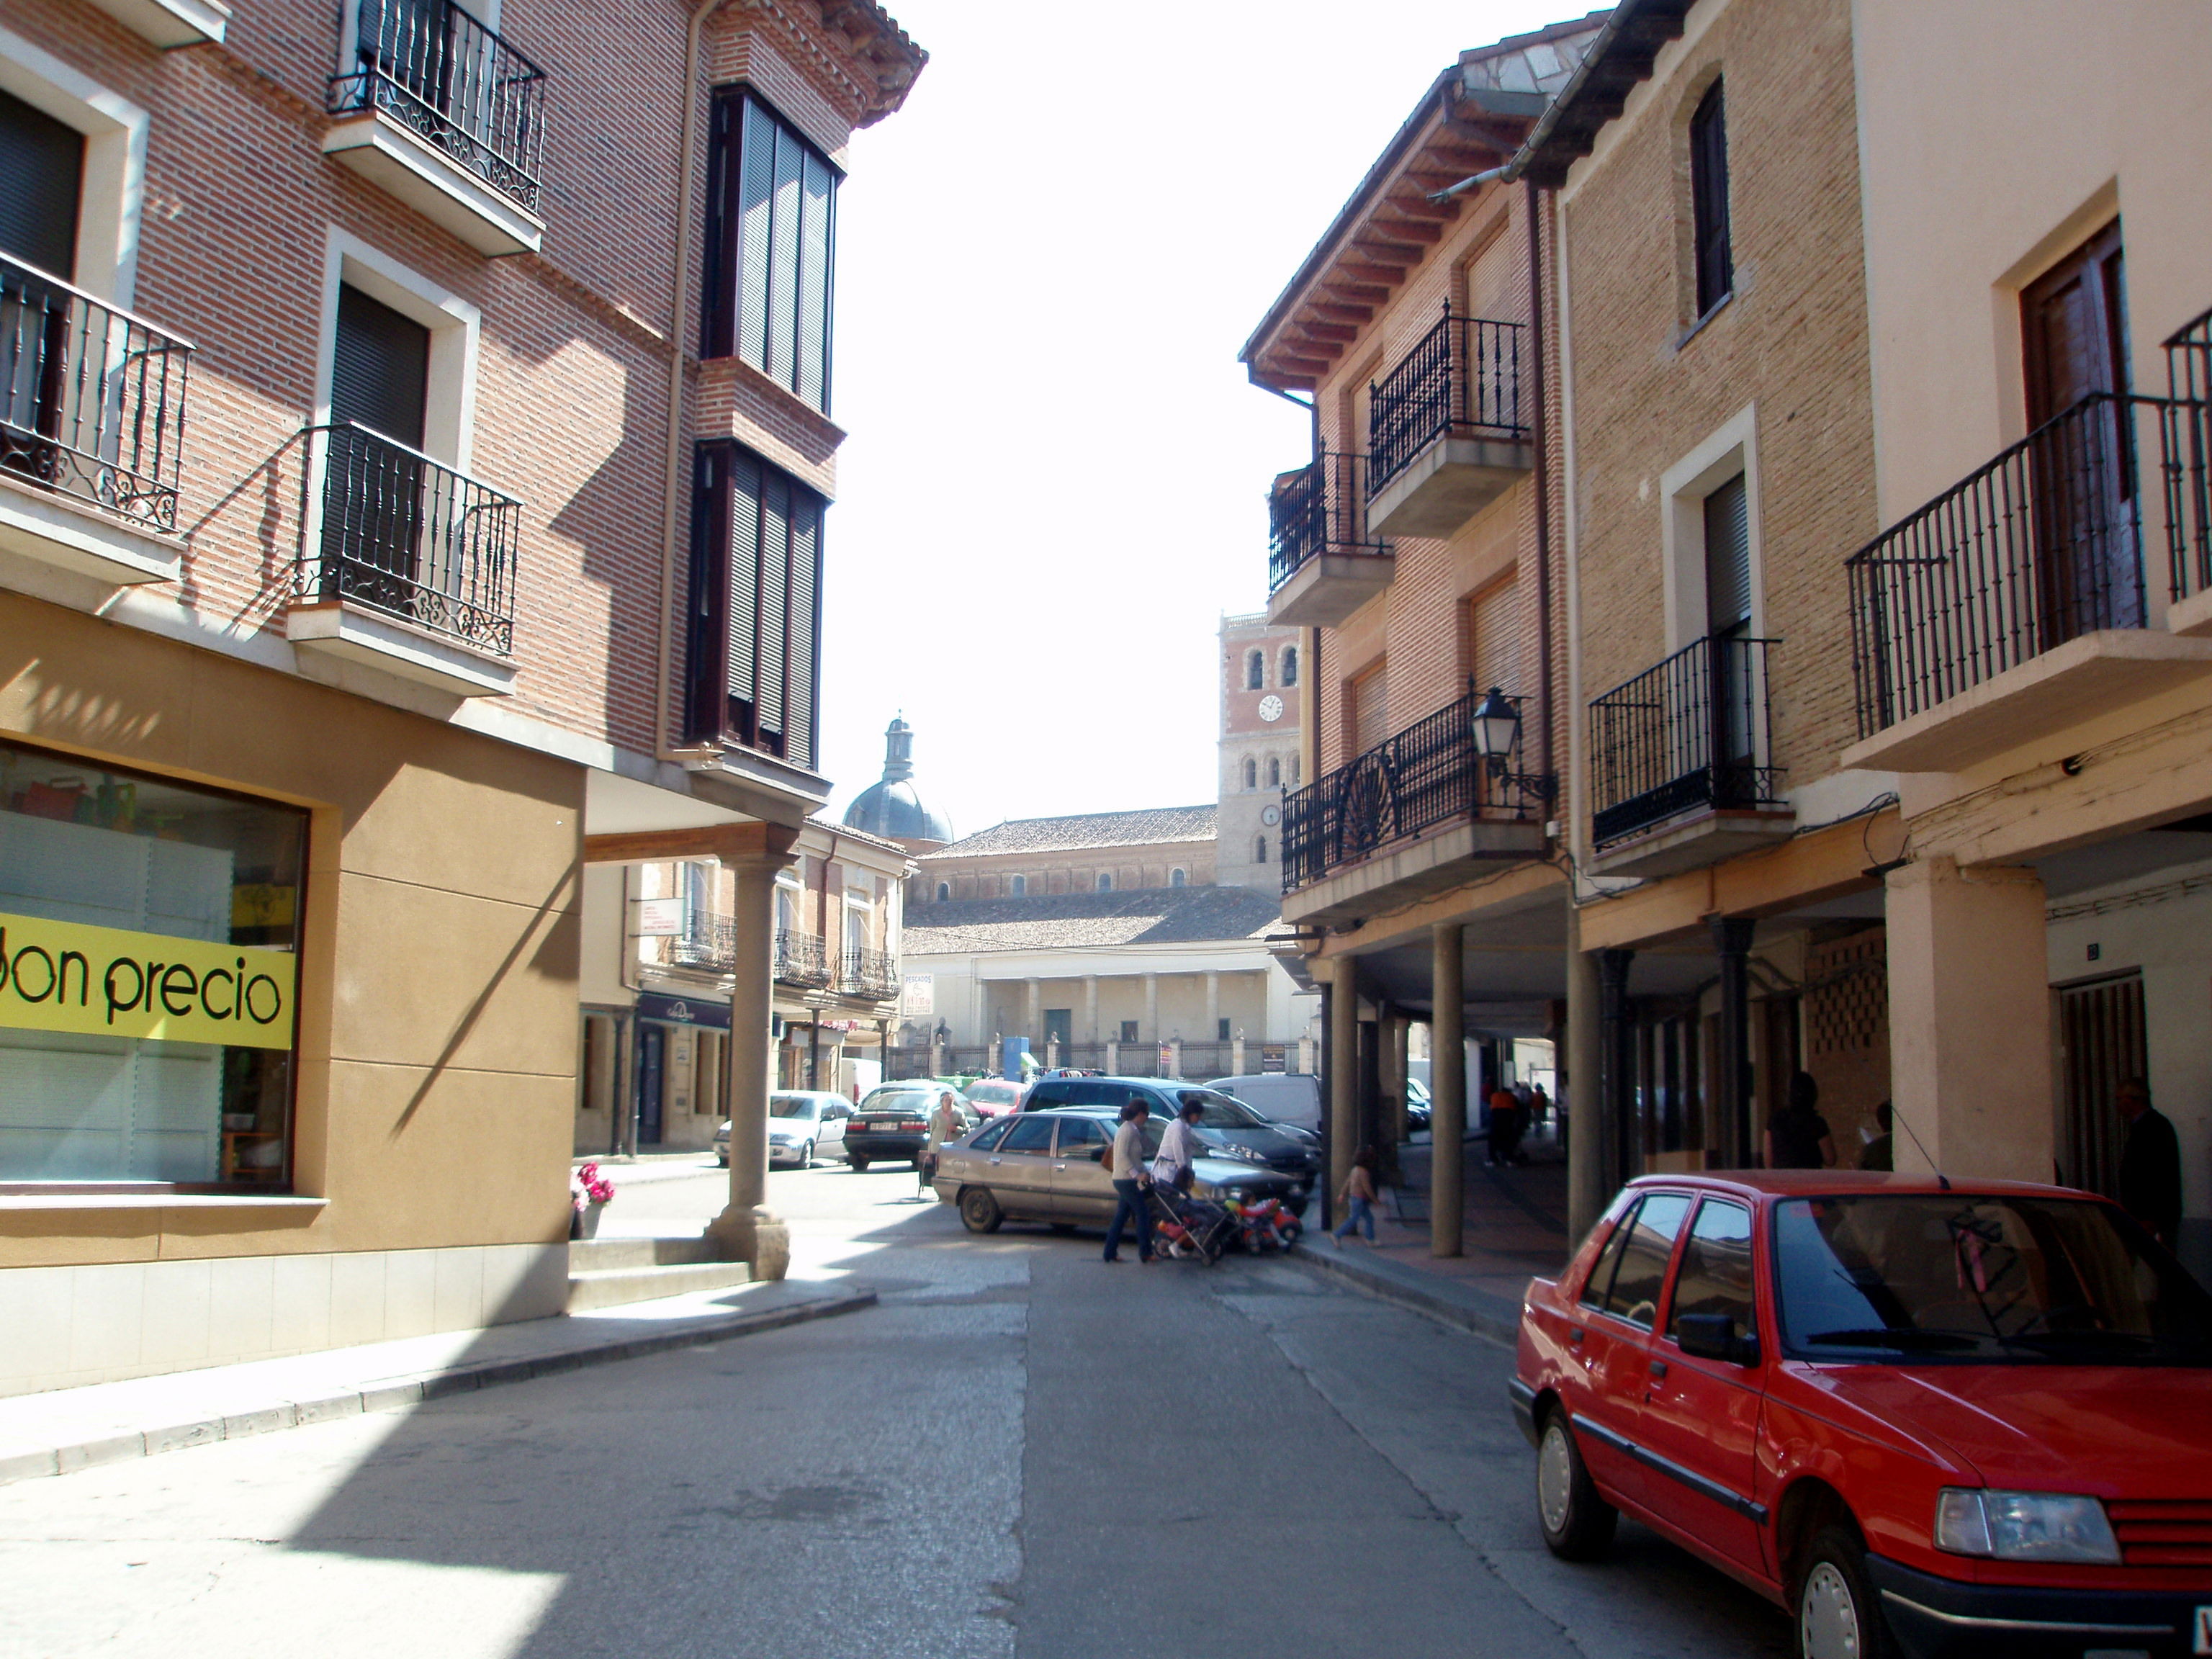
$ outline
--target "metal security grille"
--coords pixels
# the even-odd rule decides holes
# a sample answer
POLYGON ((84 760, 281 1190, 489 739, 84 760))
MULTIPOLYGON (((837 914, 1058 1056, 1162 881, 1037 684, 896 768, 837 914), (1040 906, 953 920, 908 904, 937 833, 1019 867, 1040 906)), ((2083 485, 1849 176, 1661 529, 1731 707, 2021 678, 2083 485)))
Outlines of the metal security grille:
POLYGON ((1522 409, 1521 372, 1524 325, 1451 314, 1448 301, 1444 317, 1402 361, 1370 388, 1369 406, 1371 488, 1379 489, 1435 442, 1451 437, 1518 440, 1528 435, 1522 409))
POLYGON ((355 69, 329 81, 328 112, 336 115, 378 111, 396 120, 526 209, 538 206, 544 135, 545 74, 471 14, 448 0, 359 0, 355 14, 355 69))
POLYGON ((191 345, 41 271, 0 255, 0 469, 163 532, 175 530, 191 345))
POLYGON ((2068 1184, 2116 1197, 2123 1129, 2114 1104, 2119 1084, 2148 1073, 2143 987, 2139 971, 2060 988, 2057 992, 2063 1055, 2064 1133, 2061 1174, 2068 1184))
POLYGON ((1781 769, 1768 763, 1767 641, 1740 638, 1703 638, 1590 703, 1594 839, 1601 848, 1694 808, 1748 809, 1778 806, 1781 769))

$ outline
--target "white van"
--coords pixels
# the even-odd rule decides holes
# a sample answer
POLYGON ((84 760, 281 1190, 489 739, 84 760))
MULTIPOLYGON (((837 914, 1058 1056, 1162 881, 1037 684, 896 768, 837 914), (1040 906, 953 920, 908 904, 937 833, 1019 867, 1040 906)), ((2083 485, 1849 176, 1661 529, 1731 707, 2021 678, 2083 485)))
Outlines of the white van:
POLYGON ((1320 1078, 1308 1073, 1265 1073, 1227 1077, 1212 1080, 1206 1086, 1237 1098, 1268 1120, 1298 1126, 1318 1132, 1322 1119, 1322 1095, 1320 1078))

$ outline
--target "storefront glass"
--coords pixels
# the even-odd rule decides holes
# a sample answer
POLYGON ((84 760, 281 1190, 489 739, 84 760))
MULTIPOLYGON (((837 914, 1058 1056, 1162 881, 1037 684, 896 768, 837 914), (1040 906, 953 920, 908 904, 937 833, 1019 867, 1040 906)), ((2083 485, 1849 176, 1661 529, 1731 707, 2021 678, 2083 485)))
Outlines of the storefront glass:
POLYGON ((289 1183, 299 933, 307 833, 307 813, 21 747, 0 745, 0 1182, 149 1182, 281 1189, 289 1183))

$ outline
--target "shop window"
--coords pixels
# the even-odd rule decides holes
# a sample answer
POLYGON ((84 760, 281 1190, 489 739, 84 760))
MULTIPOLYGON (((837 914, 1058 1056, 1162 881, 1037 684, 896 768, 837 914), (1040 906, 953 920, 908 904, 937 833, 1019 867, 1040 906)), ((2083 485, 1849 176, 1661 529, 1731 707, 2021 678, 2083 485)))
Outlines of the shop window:
POLYGON ((297 977, 307 813, 25 748, 0 747, 0 1182, 161 1183, 283 1191, 290 1177, 297 977))

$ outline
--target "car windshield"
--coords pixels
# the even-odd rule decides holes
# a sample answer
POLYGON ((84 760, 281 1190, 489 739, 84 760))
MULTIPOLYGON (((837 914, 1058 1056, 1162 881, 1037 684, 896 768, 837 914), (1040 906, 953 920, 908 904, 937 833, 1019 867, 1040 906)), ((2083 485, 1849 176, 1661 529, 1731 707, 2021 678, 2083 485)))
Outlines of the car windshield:
POLYGON ((1778 1206, 1773 1224, 1784 1346, 1796 1358, 1849 1362, 1947 1361, 2212 1366, 2212 1300, 2177 1263, 2114 1207, 2091 1200, 1942 1194, 1856 1195, 1788 1200, 1778 1206))
POLYGON ((882 1093, 869 1097, 860 1109, 869 1112, 886 1112, 924 1115, 933 1109, 936 1099, 935 1094, 908 1091, 882 1093))
POLYGON ((1195 1104, 1203 1108, 1200 1121, 1202 1127, 1218 1129, 1246 1129, 1268 1127, 1267 1120, 1240 1101, 1211 1090, 1187 1089, 1176 1091, 1174 1101, 1178 1108, 1195 1104))
POLYGON ((807 1118, 814 1115, 813 1104, 809 1097, 802 1095, 781 1094, 772 1096, 770 1101, 770 1115, 778 1118, 807 1118))

